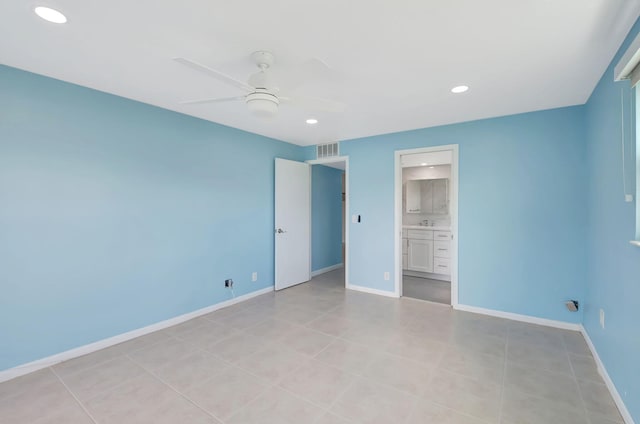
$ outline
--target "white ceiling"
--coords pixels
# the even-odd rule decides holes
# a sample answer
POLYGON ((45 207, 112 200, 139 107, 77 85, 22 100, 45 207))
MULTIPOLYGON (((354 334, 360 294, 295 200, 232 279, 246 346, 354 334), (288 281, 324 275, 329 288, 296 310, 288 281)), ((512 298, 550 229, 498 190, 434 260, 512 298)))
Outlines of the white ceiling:
POLYGON ((7 0, 0 2, 0 62, 5 64, 300 145, 320 143, 584 103, 640 12, 640 0, 413 0, 231 1, 209 0, 113 0, 101 2, 73 0, 51 0, 33 1, 7 0), (330 98, 347 103, 347 110, 340 113, 318 113, 282 104, 278 117, 268 122, 251 116, 242 102, 230 104, 179 105, 180 100, 239 95, 237 90, 174 62, 172 57, 185 56, 245 81, 256 69, 249 59, 250 52, 267 48, 275 53, 274 77, 293 70, 307 59, 316 58, 331 66, 332 74, 300 85, 297 94, 330 98), (43 21, 32 12, 35 5, 46 5, 62 11, 68 18, 68 24, 58 25, 43 21), (449 90, 457 84, 468 84, 472 89, 464 95, 452 95, 449 90), (305 119, 312 116, 321 121, 315 126, 306 125, 305 119))

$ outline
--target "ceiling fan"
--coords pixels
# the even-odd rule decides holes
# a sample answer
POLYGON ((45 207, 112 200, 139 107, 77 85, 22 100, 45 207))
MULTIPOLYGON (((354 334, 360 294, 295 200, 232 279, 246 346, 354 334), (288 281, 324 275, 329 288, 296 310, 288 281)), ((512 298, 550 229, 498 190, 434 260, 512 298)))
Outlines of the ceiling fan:
MULTIPOLYGON (((185 101, 181 101, 180 104, 200 104, 239 101, 243 101, 255 116, 266 118, 274 117, 278 112, 280 104, 284 103, 319 111, 340 112, 345 109, 345 104, 332 100, 314 97, 304 97, 283 95, 278 87, 273 81, 269 70, 275 61, 274 53, 267 51, 255 51, 250 57, 260 70, 250 76, 247 83, 238 80, 221 72, 194 61, 180 57, 174 58, 174 61, 215 78, 220 81, 244 91, 243 95, 221 98, 210 98, 185 101)), ((328 70, 327 66, 318 60, 306 61, 306 68, 310 74, 305 77, 314 77, 313 69, 317 70, 322 67, 328 70)), ((297 79, 292 75, 293 80, 297 79)))

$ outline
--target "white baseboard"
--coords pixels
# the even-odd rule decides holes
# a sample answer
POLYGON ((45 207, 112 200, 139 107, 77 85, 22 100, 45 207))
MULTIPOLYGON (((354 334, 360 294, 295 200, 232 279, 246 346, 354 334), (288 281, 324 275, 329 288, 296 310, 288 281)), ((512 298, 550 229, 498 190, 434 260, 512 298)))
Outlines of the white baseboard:
POLYGON ((598 370, 604 381, 616 405, 626 424, 634 424, 634 421, 615 386, 598 354, 598 353, 584 326, 580 325, 580 331, 585 339, 597 365, 598 370))
POLYGON ((486 315, 518 321, 540 325, 557 328, 576 331, 580 331, 582 326, 579 324, 560 321, 552 320, 531 316, 512 313, 466 305, 459 304, 454 306, 454 309, 464 311, 486 315))
POLYGON ((332 271, 343 267, 343 263, 339 263, 339 264, 334 265, 316 270, 311 272, 311 276, 314 277, 318 275, 332 271))
POLYGON ((396 293, 387 291, 370 288, 362 286, 354 285, 350 284, 346 286, 346 289, 372 294, 384 296, 389 297, 397 298, 399 297, 396 293))
POLYGON ((0 372, 0 383, 53 365, 61 362, 85 355, 132 339, 179 324, 202 315, 210 313, 219 309, 233 305, 260 295, 274 291, 274 287, 267 287, 267 288, 256 291, 185 314, 147 326, 92 343, 75 348, 47 357, 17 366, 0 372))

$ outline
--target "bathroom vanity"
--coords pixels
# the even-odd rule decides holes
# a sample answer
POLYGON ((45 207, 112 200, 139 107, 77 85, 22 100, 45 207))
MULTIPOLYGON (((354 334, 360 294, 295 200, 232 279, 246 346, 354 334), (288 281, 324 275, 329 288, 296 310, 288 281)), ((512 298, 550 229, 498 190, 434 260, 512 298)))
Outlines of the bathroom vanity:
POLYGON ((451 232, 449 227, 432 227, 412 225, 403 226, 402 251, 403 270, 423 273, 436 274, 428 276, 432 278, 450 281, 450 258, 451 232))

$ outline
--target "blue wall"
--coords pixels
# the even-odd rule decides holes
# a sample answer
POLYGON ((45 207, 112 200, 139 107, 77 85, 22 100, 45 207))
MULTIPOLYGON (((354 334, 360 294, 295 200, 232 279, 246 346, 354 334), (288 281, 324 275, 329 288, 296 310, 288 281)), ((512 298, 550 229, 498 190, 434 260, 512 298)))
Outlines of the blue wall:
POLYGON ((315 271, 342 263, 342 176, 345 171, 321 165, 312 165, 312 270, 315 271))
POLYGON ((302 148, 0 65, 0 370, 7 368, 186 313, 231 298, 222 281, 233 277, 237 296, 273 285, 274 270, 273 223, 274 157, 298 159, 302 148), (253 270, 259 273, 258 283, 250 282, 253 270))
POLYGON ((459 143, 460 174, 459 194, 459 302, 463 304, 563 321, 581 322, 581 313, 569 313, 563 304, 566 299, 584 299, 586 215, 584 107, 572 107, 392 134, 341 142, 341 153, 350 157, 350 213, 362 215, 362 223, 350 225, 350 284, 393 292, 394 283, 383 279, 384 272, 394 272, 394 150, 459 143))
MULTIPOLYGON (((635 213, 637 198, 634 203, 625 203, 622 182, 621 127, 621 87, 628 105, 631 94, 629 82, 613 82, 613 68, 630 43, 640 31, 640 23, 637 22, 591 96, 586 106, 587 146, 589 187, 588 194, 588 274, 584 313, 584 325, 598 352, 626 405, 636 422, 640 421, 640 293, 640 248, 629 244, 636 234, 635 213), (605 330, 599 326, 599 308, 604 308, 606 320, 605 330)), ((627 180, 632 192, 636 171, 634 157, 630 154, 627 158, 627 180)), ((627 143, 633 144, 633 139, 628 136, 627 143)))

